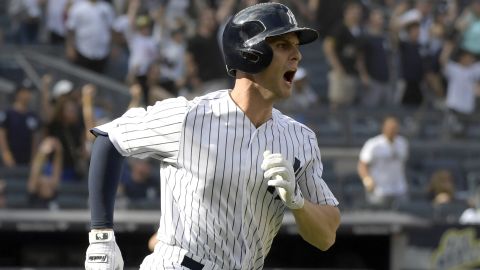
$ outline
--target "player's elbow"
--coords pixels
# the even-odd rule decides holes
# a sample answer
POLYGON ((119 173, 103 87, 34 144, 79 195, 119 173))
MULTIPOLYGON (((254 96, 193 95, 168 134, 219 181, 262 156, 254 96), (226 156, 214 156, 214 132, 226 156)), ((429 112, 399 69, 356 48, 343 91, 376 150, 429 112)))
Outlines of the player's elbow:
POLYGON ((317 248, 323 251, 327 251, 335 242, 336 238, 336 234, 334 232, 331 236, 323 238, 321 242, 316 245, 317 248))
POLYGON ((302 238, 309 243, 322 251, 327 251, 335 242, 336 238, 336 234, 337 233, 333 232, 332 233, 320 235, 321 234, 316 235, 312 237, 308 238, 302 235, 302 238))

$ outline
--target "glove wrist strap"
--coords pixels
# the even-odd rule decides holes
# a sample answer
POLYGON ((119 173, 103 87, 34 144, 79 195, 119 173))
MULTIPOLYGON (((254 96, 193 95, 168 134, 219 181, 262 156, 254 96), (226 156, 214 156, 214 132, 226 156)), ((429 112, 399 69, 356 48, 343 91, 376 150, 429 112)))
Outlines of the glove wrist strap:
POLYGON ((296 189, 296 190, 291 202, 290 202, 286 205, 291 209, 299 209, 303 208, 304 204, 304 199, 303 195, 298 186, 298 183, 296 189))

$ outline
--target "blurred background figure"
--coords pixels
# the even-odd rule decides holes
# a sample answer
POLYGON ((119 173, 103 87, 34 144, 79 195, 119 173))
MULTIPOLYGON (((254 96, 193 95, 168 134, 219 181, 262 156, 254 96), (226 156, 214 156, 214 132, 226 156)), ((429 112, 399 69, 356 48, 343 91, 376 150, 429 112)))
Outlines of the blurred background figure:
POLYGON ((425 71, 424 60, 426 53, 420 42, 421 26, 422 15, 418 10, 412 9, 404 12, 404 6, 399 6, 392 17, 394 34, 400 58, 400 80, 397 84, 399 85, 396 95, 396 99, 400 101, 402 105, 408 106, 414 108, 418 108, 424 100, 423 93, 423 86, 425 71))
POLYGON ((46 15, 46 26, 48 33, 48 40, 49 44, 54 45, 64 45, 65 41, 67 29, 66 28, 66 20, 68 11, 73 3, 79 0, 47 0, 46 15))
POLYGON ((43 140, 39 148, 32 163, 30 174, 27 184, 27 191, 29 199, 29 206, 33 208, 49 208, 52 210, 56 208, 54 201, 61 181, 63 170, 63 151, 62 146, 59 140, 53 137, 49 137, 43 140))
POLYGON ((407 139, 399 134, 399 125, 398 120, 394 117, 390 116, 385 118, 382 129, 382 134, 376 136, 366 141, 361 150, 357 170, 365 189, 366 193, 367 202, 376 207, 387 208, 394 207, 397 201, 406 199, 407 195, 407 183, 405 173, 405 164, 407 160, 409 151, 407 139))
POLYGON ((12 39, 17 43, 22 45, 33 44, 38 43, 38 36, 40 27, 41 15, 41 3, 44 1, 34 0, 10 0, 8 7, 8 14, 10 18, 11 22, 10 34, 12 39))
MULTIPOLYGON (((44 140, 50 140, 51 136, 59 141, 62 149, 63 156, 61 181, 78 181, 82 179, 85 173, 87 152, 85 146, 85 127, 81 117, 81 111, 77 102, 67 95, 58 100, 55 104, 53 115, 51 122, 47 124, 47 138, 44 140)), ((51 174, 54 168, 52 162, 47 162, 44 169, 46 173, 51 174)))
POLYGON ((476 86, 480 80, 480 63, 472 52, 463 48, 459 48, 455 57, 451 58, 452 53, 456 46, 451 42, 447 42, 443 48, 440 60, 443 68, 443 72, 446 78, 448 85, 447 89, 446 104, 448 111, 446 122, 449 134, 454 137, 460 137, 465 135, 469 125, 471 115, 475 112, 476 102, 476 86))
POLYGON ((8 167, 25 166, 29 165, 38 145, 40 138, 40 129, 42 126, 39 116, 32 108, 31 103, 33 97, 32 86, 27 80, 26 82, 15 91, 11 107, 5 110, 0 112, 0 149, 3 164, 8 167))
POLYGON ((471 0, 469 7, 464 9, 462 14, 458 18, 456 24, 456 28, 460 33, 460 47, 471 52, 478 57, 480 54, 480 0, 471 0))
POLYGON ((390 67, 391 63, 389 56, 391 53, 391 45, 388 35, 385 31, 385 23, 383 10, 379 8, 370 10, 366 30, 362 40, 362 48, 360 56, 364 59, 358 63, 363 65, 359 70, 363 88, 360 95, 361 105, 369 107, 384 106, 393 104, 393 98, 394 94, 390 82, 391 77, 390 72, 390 67))
POLYGON ((84 1, 76 1, 68 11, 66 27, 67 25, 66 54, 67 58, 78 65, 96 72, 102 73, 107 63, 108 57, 110 53, 111 37, 111 29, 115 16, 112 6, 107 1, 93 0, 88 0, 84 1))
POLYGON ((198 21, 197 30, 194 36, 187 41, 187 52, 186 56, 187 66, 187 79, 188 83, 195 95, 200 95, 206 91, 210 91, 213 89, 224 89, 228 87, 228 82, 225 76, 225 66, 220 52, 220 48, 217 36, 219 26, 212 9, 206 8, 200 15, 198 21))
POLYGON ((434 214, 434 218, 436 221, 443 222, 456 223, 464 211, 468 206, 465 200, 459 199, 456 194, 455 180, 453 174, 449 170, 443 169, 434 171, 430 179, 428 190, 429 199, 433 207, 434 214))
POLYGON ((455 196, 455 186, 452 174, 447 170, 437 170, 431 176, 428 188, 428 194, 429 198, 433 205, 438 205, 447 204, 452 202, 456 199, 455 196))
POLYGON ((128 65, 127 84, 131 85, 137 83, 141 86, 143 94, 143 104, 150 105, 148 78, 147 79, 148 72, 152 65, 157 59, 159 55, 159 45, 152 35, 152 23, 148 14, 138 14, 141 2, 138 0, 130 1, 128 7, 128 25, 123 33, 129 49, 130 57, 129 55, 128 65))
POLYGON ((361 23, 362 13, 362 7, 357 1, 347 1, 344 8, 343 15, 343 21, 334 27, 326 36, 323 43, 324 53, 331 69, 328 75, 328 98, 332 109, 336 109, 340 107, 345 107, 353 104, 355 100, 359 86, 359 75, 358 71, 359 61, 364 60, 359 56, 360 44, 360 37, 362 33, 362 27, 361 23))
POLYGON ((127 199, 127 204, 132 205, 143 205, 145 206, 152 203, 159 206, 159 201, 160 183, 157 176, 154 172, 154 168, 149 160, 141 159, 129 158, 127 163, 123 168, 122 175, 121 175, 119 191, 122 196, 127 199))

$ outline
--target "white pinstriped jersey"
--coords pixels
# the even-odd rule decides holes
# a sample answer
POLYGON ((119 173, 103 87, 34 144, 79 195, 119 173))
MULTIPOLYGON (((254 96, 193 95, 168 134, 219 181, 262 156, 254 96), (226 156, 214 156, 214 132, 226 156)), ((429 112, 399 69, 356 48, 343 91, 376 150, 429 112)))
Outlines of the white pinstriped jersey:
POLYGON ((271 118, 257 129, 231 99, 228 90, 222 90, 188 101, 182 97, 158 102, 146 110, 139 108, 129 110, 121 117, 98 128, 109 133, 109 137, 121 154, 129 156, 158 158, 161 162, 161 215, 158 236, 160 241, 153 254, 147 256, 140 269, 182 269, 179 265, 185 255, 205 265, 204 269, 261 269, 272 242, 282 223, 285 207, 274 188, 268 186, 260 166, 263 160, 263 152, 268 149, 275 153, 282 153, 293 165, 299 186, 306 200, 319 204, 338 205, 337 201, 321 177, 323 168, 315 135, 310 129, 274 109, 271 118))

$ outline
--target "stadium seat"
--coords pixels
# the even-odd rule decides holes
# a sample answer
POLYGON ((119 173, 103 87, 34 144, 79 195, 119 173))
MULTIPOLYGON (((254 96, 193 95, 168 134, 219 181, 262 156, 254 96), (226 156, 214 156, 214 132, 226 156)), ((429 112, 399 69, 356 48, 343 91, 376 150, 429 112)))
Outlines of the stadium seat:
POLYGON ((465 202, 461 201, 454 201, 454 202, 443 204, 438 205, 434 206, 434 219, 436 222, 449 223, 457 223, 461 215, 468 207, 468 206, 465 202))
POLYGON ((424 199, 412 199, 408 200, 400 201, 397 206, 397 210, 400 212, 405 213, 424 218, 429 219, 433 218, 433 208, 431 204, 428 200, 424 199))

